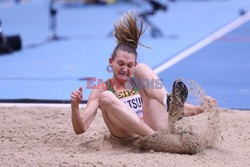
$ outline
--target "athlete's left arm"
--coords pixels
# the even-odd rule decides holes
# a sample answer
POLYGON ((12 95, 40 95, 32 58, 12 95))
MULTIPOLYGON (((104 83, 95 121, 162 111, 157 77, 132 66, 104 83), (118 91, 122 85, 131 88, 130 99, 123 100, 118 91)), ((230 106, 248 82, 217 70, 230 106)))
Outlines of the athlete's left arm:
MULTIPOLYGON (((193 105, 191 104, 185 103, 184 106, 184 116, 191 116, 199 114, 204 112, 204 109, 200 106, 193 105)), ((210 106, 206 106, 210 108, 214 107, 217 107, 218 105, 217 101, 211 97, 210 96, 206 96, 205 98, 205 102, 210 106)))
POLYGON ((200 106, 193 105, 191 104, 185 103, 184 106, 184 116, 191 116, 199 114, 203 112, 203 111, 200 106))

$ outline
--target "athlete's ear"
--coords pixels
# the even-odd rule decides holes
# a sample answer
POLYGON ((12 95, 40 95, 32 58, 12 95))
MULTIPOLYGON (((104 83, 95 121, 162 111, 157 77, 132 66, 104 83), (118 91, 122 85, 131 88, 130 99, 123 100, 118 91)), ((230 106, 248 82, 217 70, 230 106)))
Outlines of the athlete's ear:
POLYGON ((113 60, 110 56, 109 61, 109 65, 112 66, 113 62, 113 60))

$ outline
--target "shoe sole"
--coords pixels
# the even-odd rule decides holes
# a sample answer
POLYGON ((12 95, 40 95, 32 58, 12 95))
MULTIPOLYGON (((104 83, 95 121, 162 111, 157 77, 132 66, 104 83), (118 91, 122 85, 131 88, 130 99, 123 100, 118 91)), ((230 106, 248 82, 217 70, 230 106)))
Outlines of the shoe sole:
POLYGON ((182 106, 184 106, 185 101, 186 102, 188 95, 188 90, 185 84, 179 79, 177 80, 175 80, 173 84, 172 93, 174 97, 179 103, 182 106))

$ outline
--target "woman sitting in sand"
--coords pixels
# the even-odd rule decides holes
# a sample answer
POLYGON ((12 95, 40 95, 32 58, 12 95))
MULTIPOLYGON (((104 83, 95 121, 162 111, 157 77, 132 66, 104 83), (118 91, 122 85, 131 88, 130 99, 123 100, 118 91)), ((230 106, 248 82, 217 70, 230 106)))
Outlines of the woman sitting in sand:
MULTIPOLYGON (((109 60, 109 67, 112 68, 113 73, 113 77, 107 80, 103 89, 94 89, 90 94, 87 105, 83 113, 80 112, 79 108, 79 104, 83 99, 83 92, 82 87, 72 92, 71 96, 72 118, 73 127, 76 134, 84 133, 88 128, 95 117, 99 107, 101 109, 103 118, 107 127, 112 135, 121 138, 129 138, 137 136, 148 136, 164 128, 169 128, 169 123, 171 119, 174 120, 180 119, 184 116, 192 116, 203 112, 201 107, 185 103, 188 95, 188 90, 184 83, 180 80, 176 80, 173 85, 172 92, 169 94, 158 77, 149 66, 139 63, 137 65, 137 52, 136 50, 139 43, 139 40, 144 31, 143 24, 141 21, 139 23, 135 14, 131 12, 127 12, 114 27, 114 34, 116 38, 117 44, 109 60)), ((217 103, 214 99, 207 97, 211 102, 217 103)))

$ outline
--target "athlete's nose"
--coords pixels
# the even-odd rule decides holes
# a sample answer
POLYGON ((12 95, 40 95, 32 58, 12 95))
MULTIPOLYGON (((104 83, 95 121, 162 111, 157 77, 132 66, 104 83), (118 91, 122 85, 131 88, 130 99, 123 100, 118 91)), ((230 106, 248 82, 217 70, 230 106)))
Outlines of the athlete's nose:
POLYGON ((124 72, 128 72, 128 67, 126 66, 124 66, 123 69, 124 72))

